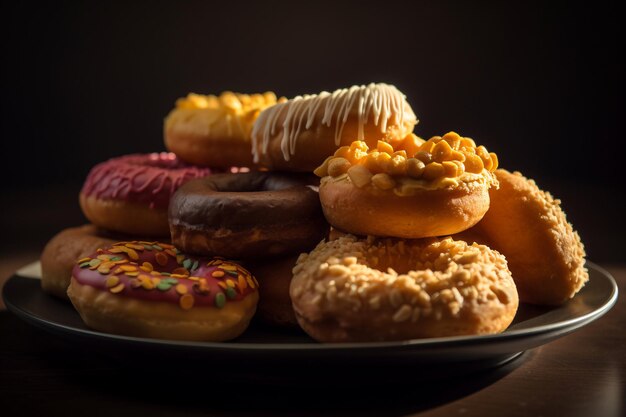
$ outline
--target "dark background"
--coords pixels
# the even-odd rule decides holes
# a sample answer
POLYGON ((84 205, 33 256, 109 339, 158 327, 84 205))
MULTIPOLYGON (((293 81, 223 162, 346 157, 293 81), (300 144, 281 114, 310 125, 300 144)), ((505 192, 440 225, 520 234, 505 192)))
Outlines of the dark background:
POLYGON ((625 230, 624 178, 626 154, 624 144, 624 16, 608 3, 596 2, 574 5, 569 2, 350 2, 156 2, 119 3, 53 2, 37 7, 29 3, 2 5, 3 76, 2 81, 2 170, 3 186, 1 228, 6 236, 0 249, 9 251, 23 247, 39 248, 59 229, 84 222, 77 203, 77 193, 92 165, 123 153, 163 151, 162 122, 177 98, 192 92, 203 93, 272 91, 288 97, 377 81, 395 84, 407 97, 420 120, 415 133, 426 138, 452 130, 471 137, 499 155, 501 167, 520 171, 562 200, 569 219, 580 232, 590 259, 599 262, 624 261, 621 239, 625 230))

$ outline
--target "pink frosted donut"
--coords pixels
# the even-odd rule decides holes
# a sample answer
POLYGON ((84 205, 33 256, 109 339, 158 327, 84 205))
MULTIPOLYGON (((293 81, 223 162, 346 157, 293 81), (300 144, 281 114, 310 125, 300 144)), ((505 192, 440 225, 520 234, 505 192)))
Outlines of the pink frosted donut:
POLYGON ((86 325, 99 331, 141 337, 187 340, 222 341, 237 337, 244 331, 255 312, 258 299, 258 282, 247 270, 235 263, 219 258, 193 258, 179 252, 174 246, 159 242, 133 241, 116 243, 77 261, 72 271, 72 278, 67 293, 86 325))
POLYGON ((181 185, 190 180, 210 175, 214 170, 209 168, 189 165, 181 161, 172 153, 153 153, 149 154, 133 154, 114 158, 94 166, 88 175, 80 193, 80 205, 85 216, 94 224, 102 228, 133 235, 150 236, 169 236, 169 230, 167 213, 170 197, 181 185))

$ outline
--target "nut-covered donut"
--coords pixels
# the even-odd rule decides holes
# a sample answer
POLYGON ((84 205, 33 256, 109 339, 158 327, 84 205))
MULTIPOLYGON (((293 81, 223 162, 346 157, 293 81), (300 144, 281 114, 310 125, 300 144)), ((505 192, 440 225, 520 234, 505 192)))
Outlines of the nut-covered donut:
POLYGON ((172 198, 169 211, 170 228, 173 243, 184 252, 208 256, 216 255, 236 259, 263 258, 297 253, 308 250, 325 237, 328 227, 322 212, 316 187, 311 185, 316 183, 317 179, 310 175, 292 175, 264 172, 250 172, 234 174, 218 174, 189 182, 179 189, 172 198))
POLYGON ((274 170, 303 171, 312 171, 339 147, 343 145, 348 145, 355 139, 366 141, 370 146, 374 146, 378 140, 390 140, 404 137, 412 131, 417 119, 404 95, 392 85, 372 83, 368 85, 356 86, 318 94, 300 96, 264 109, 254 124, 252 132, 252 148, 256 162, 265 167, 274 170))
POLYGON ((93 167, 88 175, 80 193, 80 205, 85 216, 94 224, 105 229, 136 236, 169 237, 167 210, 171 196, 179 186, 192 179, 206 176, 212 172, 210 168, 192 166, 182 162, 172 153, 152 153, 150 154, 133 154, 110 159, 93 167))
POLYGON ((312 338, 324 342, 348 342, 402 340, 419 338, 498 333, 507 328, 514 318, 518 305, 518 295, 504 256, 484 246, 450 239, 397 240, 369 238, 365 240, 348 235, 335 240, 321 243, 309 254, 302 254, 295 268, 290 293, 299 324, 312 338))
POLYGON ((164 136, 166 148, 178 155, 181 159, 190 163, 214 167, 228 168, 232 166, 243 167, 253 166, 250 136, 253 124, 261 110, 287 99, 278 99, 273 92, 249 95, 230 92, 224 92, 218 96, 210 95, 189 94, 187 97, 178 99, 175 107, 165 119, 164 136))
POLYGON ((247 270, 235 263, 219 258, 212 259, 188 257, 169 244, 160 242, 133 241, 117 243, 78 260, 73 268, 71 283, 68 289, 68 296, 88 327, 104 332, 142 337, 185 340, 222 341, 232 339, 243 333, 254 313, 258 299, 258 282, 247 270))
POLYGON ((495 153, 490 153, 482 146, 477 147, 473 140, 451 132, 442 137, 436 136, 425 142, 414 135, 389 143, 379 141, 375 148, 370 149, 364 141, 355 141, 349 146, 341 147, 314 172, 322 178, 320 188, 320 197, 325 215, 330 224, 339 229, 353 234, 412 238, 440 236, 456 233, 469 228, 478 222, 489 208, 489 188, 498 184, 492 173, 497 167, 498 161, 495 153))
POLYGON ((458 237, 468 241, 477 241, 488 245, 505 255, 517 286, 521 301, 536 304, 559 305, 573 297, 589 279, 588 271, 585 267, 585 251, 579 235, 568 221, 558 199, 554 199, 550 193, 541 190, 534 181, 528 179, 518 172, 509 172, 503 169, 499 169, 494 172, 500 184, 500 189, 491 189, 490 194, 491 203, 489 210, 478 224, 458 237))

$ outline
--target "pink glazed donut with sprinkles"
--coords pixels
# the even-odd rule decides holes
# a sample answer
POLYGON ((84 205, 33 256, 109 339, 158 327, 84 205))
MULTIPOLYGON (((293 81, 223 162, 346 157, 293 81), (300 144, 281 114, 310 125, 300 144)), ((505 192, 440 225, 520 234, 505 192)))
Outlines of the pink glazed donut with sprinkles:
POLYGON ((71 281, 67 294, 86 325, 98 331, 131 336, 163 339, 219 342, 233 339, 244 332, 255 312, 258 300, 258 281, 248 271, 238 264, 219 258, 190 257, 178 251, 174 246, 162 242, 132 241, 116 243, 77 261, 73 269, 71 281))
POLYGON ((80 205, 85 216, 94 224, 102 228, 132 235, 158 237, 169 237, 169 229, 167 213, 170 197, 180 186, 189 180, 206 176, 214 172, 211 168, 189 165, 179 160, 174 153, 133 154, 114 158, 97 165, 91 169, 80 193, 80 205))

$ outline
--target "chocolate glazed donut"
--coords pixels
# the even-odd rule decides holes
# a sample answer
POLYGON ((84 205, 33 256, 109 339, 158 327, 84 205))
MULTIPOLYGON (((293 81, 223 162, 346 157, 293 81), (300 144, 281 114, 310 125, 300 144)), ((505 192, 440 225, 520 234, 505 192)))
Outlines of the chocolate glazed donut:
POLYGON ((237 259, 254 259, 292 254, 309 250, 328 234, 329 227, 323 215, 316 186, 318 181, 310 175, 286 174, 262 172, 219 174, 185 183, 172 197, 169 208, 169 220, 173 244, 184 252, 210 256, 219 256, 237 259))

